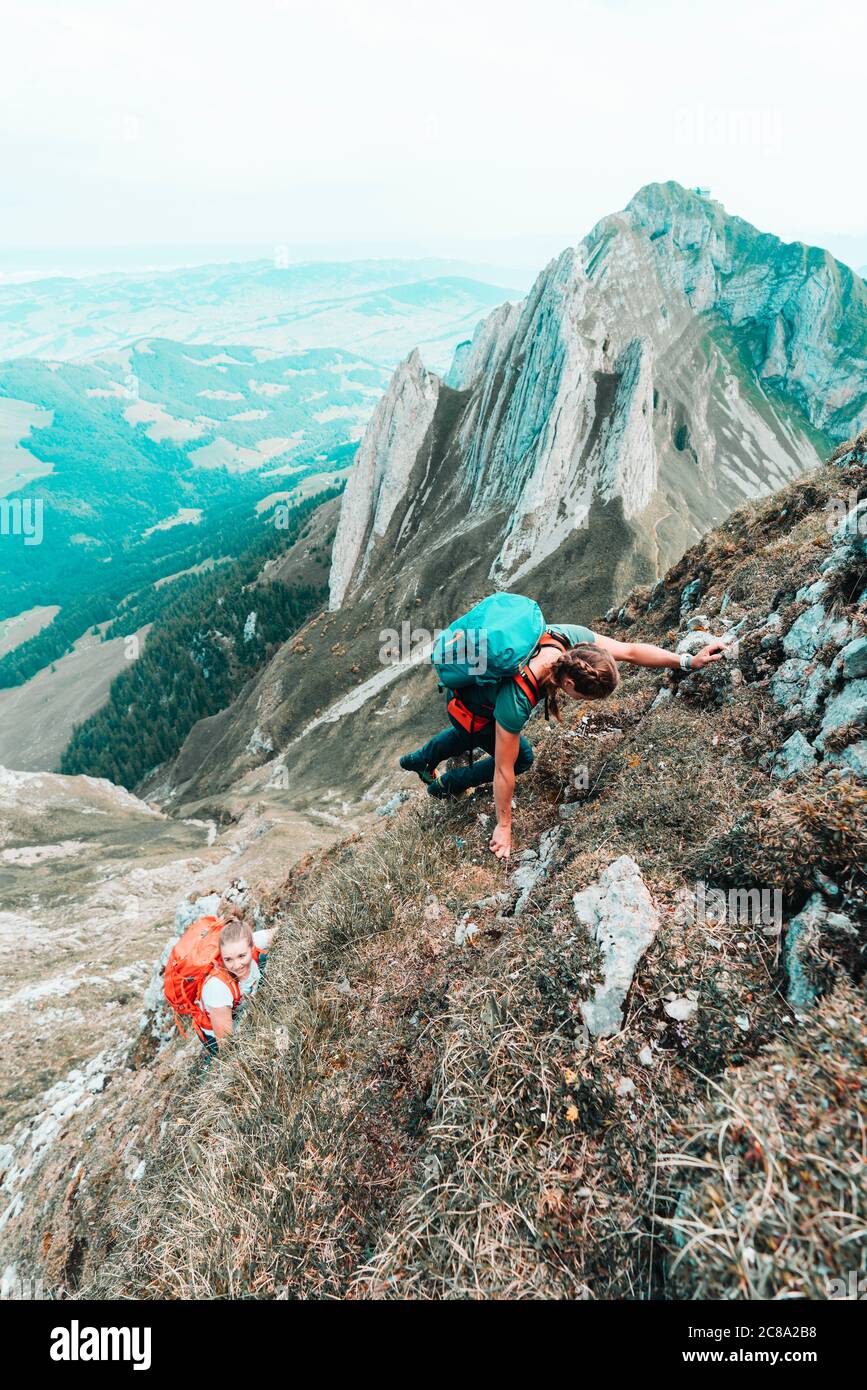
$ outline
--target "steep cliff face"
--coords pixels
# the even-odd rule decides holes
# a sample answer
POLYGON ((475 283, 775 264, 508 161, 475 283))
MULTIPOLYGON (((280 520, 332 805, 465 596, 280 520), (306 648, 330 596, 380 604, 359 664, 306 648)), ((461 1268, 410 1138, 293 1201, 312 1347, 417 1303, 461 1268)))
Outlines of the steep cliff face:
POLYGON ((433 420, 441 381, 425 369, 418 351, 414 350, 398 368, 366 431, 347 485, 335 539, 330 584, 330 607, 339 607, 351 583, 362 581, 374 544, 384 536, 396 508, 406 493, 409 478, 433 420))
MULTIPOLYGON (((647 185, 629 204, 627 213, 633 226, 651 242, 661 282, 682 293, 696 312, 715 314, 736 331, 761 380, 778 385, 794 398, 813 425, 840 441, 867 425, 867 304, 863 279, 825 250, 798 243, 785 243, 726 213, 719 202, 684 193, 676 183, 647 185)), ((608 218, 595 229, 589 240, 606 236, 608 218)))
MULTIPOLYGON (((816 448, 859 430, 867 420, 867 302, 862 281, 826 253, 765 235, 706 198, 669 183, 642 189, 623 213, 604 219, 578 247, 566 251, 543 271, 523 305, 503 304, 480 325, 471 344, 461 345, 445 383, 461 392, 454 487, 474 514, 505 508, 509 514, 489 572, 493 584, 518 582, 587 523, 593 499, 620 499, 625 519, 644 518, 654 529, 662 565, 746 497, 774 489, 819 460, 816 448), (662 502, 659 516, 645 515, 655 496, 662 502)), ((420 525, 426 498, 406 491, 418 431, 401 429, 408 363, 392 383, 393 399, 369 430, 345 502, 347 535, 366 558, 353 579, 357 586, 368 573, 384 528, 373 523, 379 494, 388 496, 388 517, 403 511, 406 527, 420 525)), ((349 592, 346 558, 337 547, 332 578, 332 607, 339 607, 349 592)), ((424 422, 429 424, 435 392, 426 380, 424 422)))

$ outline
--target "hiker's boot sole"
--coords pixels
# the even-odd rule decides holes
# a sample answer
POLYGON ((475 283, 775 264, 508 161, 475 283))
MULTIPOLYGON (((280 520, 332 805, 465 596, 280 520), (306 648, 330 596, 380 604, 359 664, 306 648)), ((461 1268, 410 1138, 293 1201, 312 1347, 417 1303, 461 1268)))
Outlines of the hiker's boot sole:
POLYGON ((437 780, 434 775, 427 766, 418 767, 413 761, 414 755, 403 755, 399 760, 399 764, 402 769, 416 774, 427 788, 437 780))

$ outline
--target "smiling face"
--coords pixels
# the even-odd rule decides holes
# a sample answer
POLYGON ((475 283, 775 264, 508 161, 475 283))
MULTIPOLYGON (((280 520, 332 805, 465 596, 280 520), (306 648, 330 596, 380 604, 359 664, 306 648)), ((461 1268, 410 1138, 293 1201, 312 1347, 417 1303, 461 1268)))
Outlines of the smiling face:
POLYGON ((221 955, 224 966, 236 979, 243 980, 248 977, 253 959, 253 944, 250 938, 242 938, 221 942, 221 955))

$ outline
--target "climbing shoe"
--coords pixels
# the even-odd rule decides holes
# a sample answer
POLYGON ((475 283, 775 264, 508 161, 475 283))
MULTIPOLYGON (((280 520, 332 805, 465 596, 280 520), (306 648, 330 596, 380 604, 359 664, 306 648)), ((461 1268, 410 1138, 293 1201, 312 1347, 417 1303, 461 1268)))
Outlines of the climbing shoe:
POLYGON ((462 789, 458 790, 453 790, 445 780, 445 775, 438 778, 432 779, 427 788, 428 795, 440 799, 451 799, 462 795, 462 789))
POLYGON ((417 752, 400 756, 399 763, 401 768, 407 771, 416 773, 428 788, 435 780, 434 772, 417 752))

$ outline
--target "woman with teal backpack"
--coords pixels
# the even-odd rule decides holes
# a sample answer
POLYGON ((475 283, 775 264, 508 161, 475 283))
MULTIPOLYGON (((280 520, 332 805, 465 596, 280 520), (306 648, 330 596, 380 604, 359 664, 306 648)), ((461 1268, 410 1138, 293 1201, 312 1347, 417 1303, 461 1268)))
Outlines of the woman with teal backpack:
POLYGON ((511 853, 511 808, 516 777, 532 765, 533 750, 521 731, 538 703, 544 701, 545 715, 560 719, 561 699, 602 699, 619 684, 618 660, 652 668, 699 669, 723 656, 724 646, 716 640, 694 656, 683 656, 649 644, 620 642, 575 624, 546 624, 535 601, 520 595, 502 593, 487 597, 438 636, 430 658, 449 697, 447 711, 451 726, 433 737, 419 749, 400 758, 401 768, 419 774, 431 797, 457 797, 469 788, 493 782, 497 823, 490 842, 490 851, 503 860, 511 853), (446 759, 470 753, 470 764, 435 776, 438 765, 446 759), (489 755, 473 763, 473 749, 479 747, 489 755))

